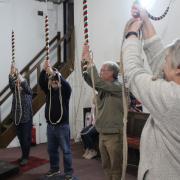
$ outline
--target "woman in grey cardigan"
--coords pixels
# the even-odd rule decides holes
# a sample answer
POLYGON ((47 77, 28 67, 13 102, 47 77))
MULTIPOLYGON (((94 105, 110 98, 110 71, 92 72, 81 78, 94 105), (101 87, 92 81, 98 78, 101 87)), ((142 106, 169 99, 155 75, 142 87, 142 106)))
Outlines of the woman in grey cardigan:
POLYGON ((141 136, 140 151, 140 161, 138 173, 138 180, 180 180, 180 158, 179 154, 180 150, 180 86, 180 40, 178 40, 166 48, 162 45, 161 41, 157 36, 154 28, 149 20, 146 12, 135 5, 132 7, 132 14, 134 17, 137 13, 141 14, 139 18, 134 18, 127 24, 126 31, 127 32, 125 41, 123 45, 123 59, 125 71, 125 75, 127 76, 128 85, 133 94, 136 96, 149 111, 151 115, 145 125, 141 136), (148 62, 152 70, 152 75, 143 67, 143 60, 141 57, 141 50, 142 42, 138 38, 138 32, 140 28, 142 28, 143 34, 145 55, 146 54, 148 62))

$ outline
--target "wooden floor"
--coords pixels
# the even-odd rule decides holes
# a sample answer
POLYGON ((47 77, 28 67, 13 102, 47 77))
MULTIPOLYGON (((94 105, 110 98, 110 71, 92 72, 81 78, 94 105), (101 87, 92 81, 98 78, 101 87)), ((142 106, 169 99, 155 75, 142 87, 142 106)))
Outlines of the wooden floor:
MULTIPOLYGON (((73 161, 74 175, 80 180, 105 180, 105 177, 103 171, 101 167, 101 163, 100 159, 98 159, 86 160, 81 157, 83 153, 83 149, 81 144, 73 143, 72 142, 73 161)), ((49 170, 49 165, 47 162, 47 164, 40 166, 37 168, 32 169, 22 174, 22 173, 16 174, 18 175, 13 175, 6 179, 11 180, 38 180, 42 179, 43 175, 49 170)), ((20 157, 20 149, 18 148, 10 148, 8 149, 0 149, 0 160, 4 160, 8 162, 12 162, 20 157)), ((35 156, 41 158, 48 159, 47 148, 47 144, 41 144, 35 146, 31 148, 31 156, 35 156)), ((136 178, 134 174, 133 176, 130 169, 126 177, 126 180, 136 180, 136 178)))

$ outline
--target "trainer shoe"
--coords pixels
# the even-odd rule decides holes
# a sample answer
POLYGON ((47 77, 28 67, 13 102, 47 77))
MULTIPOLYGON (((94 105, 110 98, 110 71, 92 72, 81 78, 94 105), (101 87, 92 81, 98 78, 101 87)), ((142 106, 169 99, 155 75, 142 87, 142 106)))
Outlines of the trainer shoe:
POLYGON ((65 175, 65 180, 73 180, 73 179, 72 175, 65 175))
POLYGON ((89 149, 86 149, 84 154, 81 156, 84 158, 88 155, 89 151, 89 149))
POLYGON ((22 159, 20 162, 20 166, 24 166, 28 163, 28 159, 22 159))
POLYGON ((97 152, 94 150, 90 150, 86 157, 84 158, 87 159, 92 159, 96 157, 97 156, 97 152))
POLYGON ((60 174, 60 170, 51 170, 53 169, 49 170, 46 174, 47 178, 48 177, 54 176, 60 174))

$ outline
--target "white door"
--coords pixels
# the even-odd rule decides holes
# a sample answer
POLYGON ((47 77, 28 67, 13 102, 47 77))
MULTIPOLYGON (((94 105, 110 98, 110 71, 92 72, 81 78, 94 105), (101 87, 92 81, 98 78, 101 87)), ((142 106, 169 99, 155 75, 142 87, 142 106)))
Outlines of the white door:
POLYGON ((45 105, 40 109, 39 114, 39 126, 38 124, 39 128, 39 143, 46 143, 47 141, 47 137, 46 133, 47 129, 47 125, 45 117, 45 115, 44 111, 45 105))

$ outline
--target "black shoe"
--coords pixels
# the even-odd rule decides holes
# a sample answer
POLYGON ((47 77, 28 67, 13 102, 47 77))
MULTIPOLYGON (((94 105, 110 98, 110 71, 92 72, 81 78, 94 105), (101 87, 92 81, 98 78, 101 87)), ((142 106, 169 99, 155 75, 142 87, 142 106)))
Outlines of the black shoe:
POLYGON ((21 162, 23 158, 21 157, 22 158, 18 158, 17 161, 19 164, 21 162))
POLYGON ((65 175, 65 180, 73 180, 73 179, 72 175, 65 175))
POLYGON ((54 176, 60 174, 60 170, 49 170, 46 174, 47 178, 48 177, 54 176))

